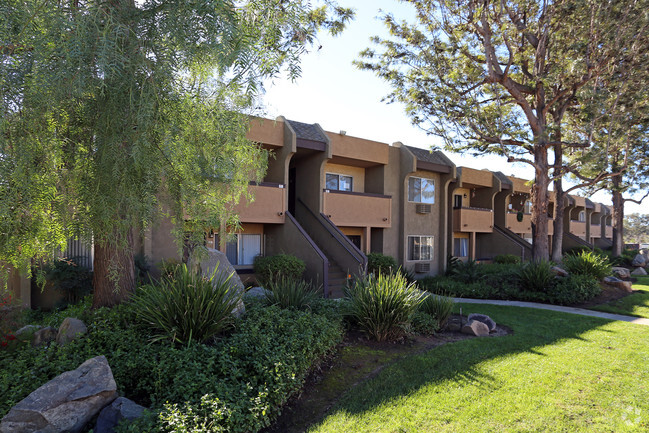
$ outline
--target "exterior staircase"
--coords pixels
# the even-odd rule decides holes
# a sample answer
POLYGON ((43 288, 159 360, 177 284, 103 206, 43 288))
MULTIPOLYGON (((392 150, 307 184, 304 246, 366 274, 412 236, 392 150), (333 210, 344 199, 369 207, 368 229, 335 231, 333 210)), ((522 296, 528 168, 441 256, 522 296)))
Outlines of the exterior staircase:
POLYGON ((329 264, 328 285, 329 289, 329 298, 343 298, 343 288, 347 281, 347 275, 341 267, 335 263, 330 261, 329 264))

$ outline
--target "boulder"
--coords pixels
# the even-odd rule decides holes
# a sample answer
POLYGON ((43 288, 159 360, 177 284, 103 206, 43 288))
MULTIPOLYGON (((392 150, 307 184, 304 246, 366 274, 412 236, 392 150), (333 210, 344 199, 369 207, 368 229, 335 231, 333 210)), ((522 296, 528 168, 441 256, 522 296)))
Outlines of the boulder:
POLYGON ((551 266, 551 270, 556 276, 565 277, 569 276, 569 273, 565 270, 564 269, 557 266, 553 266, 552 268, 551 266))
POLYGON ((244 296, 250 298, 264 298, 269 291, 265 289, 262 287, 252 287, 246 292, 244 296))
POLYGON ((89 359, 82 364, 77 369, 63 373, 45 384, 33 392, 11 409, 0 423, 0 433, 56 433, 63 432, 78 433, 104 407, 109 404, 117 397, 116 386, 112 372, 104 355, 89 359))
POLYGON ((618 278, 614 277, 605 277, 603 281, 605 283, 628 292, 632 292, 631 282, 627 281, 623 281, 618 278))
POLYGON ((64 345, 76 339, 81 335, 87 334, 87 327, 81 320, 74 318, 69 317, 64 319, 64 320, 59 328, 56 338, 57 343, 60 345, 64 345))
POLYGON ((476 320, 471 320, 466 324, 462 327, 461 332, 465 334, 477 336, 488 336, 490 332, 489 333, 489 328, 486 324, 476 320))
POLYGON ((637 267, 643 267, 647 265, 647 263, 645 257, 641 254, 637 254, 634 258, 631 264, 632 266, 637 267))
POLYGON ((115 428, 121 420, 125 420, 132 421, 142 416, 145 408, 128 399, 123 397, 119 397, 101 411, 97 420, 95 428, 93 430, 94 433, 113 433, 115 428))
POLYGON ((496 330, 496 322, 488 316, 483 314, 482 314, 473 313, 468 315, 468 321, 471 322, 472 320, 481 322, 487 325, 489 329, 490 332, 496 330))
POLYGON ((36 325, 27 325, 22 327, 15 332, 16 337, 20 337, 20 336, 28 334, 32 334, 41 329, 42 329, 42 326, 36 325))
POLYGON ((34 333, 32 341, 32 346, 36 347, 42 345, 47 344, 55 340, 57 335, 57 330, 49 326, 44 328, 40 329, 34 333))
POLYGON ((612 270, 612 276, 613 276, 620 279, 629 279, 631 274, 629 269, 622 267, 613 267, 612 270))
MULTIPOLYGON (((196 258, 192 258, 191 263, 191 267, 202 273, 202 275, 211 277, 214 274, 216 282, 221 278, 230 277, 231 290, 236 290, 242 297, 245 292, 245 288, 240 278, 233 267, 228 260, 225 254, 218 250, 209 248, 207 250, 207 257, 200 259, 196 258)), ((238 317, 245 313, 245 307, 241 299, 233 312, 234 316, 238 317)))
POLYGON ((631 271, 631 275, 636 276, 646 276, 647 274, 646 270, 642 267, 637 267, 632 273, 631 271))

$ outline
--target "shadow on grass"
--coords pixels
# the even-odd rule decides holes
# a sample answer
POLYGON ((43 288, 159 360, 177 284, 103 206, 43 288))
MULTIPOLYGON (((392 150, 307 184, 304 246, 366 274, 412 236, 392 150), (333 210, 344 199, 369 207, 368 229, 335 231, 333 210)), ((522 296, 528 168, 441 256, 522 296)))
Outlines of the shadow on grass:
MULTIPOLYGON (((327 416, 343 413, 350 415, 359 415, 398 398, 408 396, 429 385, 444 382, 455 382, 454 386, 470 385, 483 390, 488 390, 494 387, 494 377, 480 369, 480 364, 486 361, 504 358, 519 354, 528 353, 534 356, 547 357, 542 348, 568 340, 593 341, 581 336, 586 332, 597 329, 611 334, 615 331, 600 328, 611 321, 599 318, 524 308, 487 305, 462 304, 463 313, 479 312, 490 315, 500 324, 510 327, 515 332, 508 336, 492 338, 476 338, 443 345, 422 354, 411 356, 384 369, 380 375, 360 385, 343 396, 327 416)), ((311 427, 318 427, 317 423, 311 427)))

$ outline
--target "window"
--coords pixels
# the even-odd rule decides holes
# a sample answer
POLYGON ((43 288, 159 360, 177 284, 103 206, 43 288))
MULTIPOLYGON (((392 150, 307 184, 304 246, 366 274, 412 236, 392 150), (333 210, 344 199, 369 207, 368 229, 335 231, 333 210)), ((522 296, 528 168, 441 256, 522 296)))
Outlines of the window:
POLYGON ((408 200, 411 202, 435 204, 435 189, 434 180, 414 177, 409 177, 408 194, 408 200))
POLYGON ((526 200, 524 204, 524 213, 527 214, 531 214, 532 212, 532 203, 530 200, 526 200))
POLYGON ((326 173, 326 188, 332 190, 348 191, 352 191, 353 181, 352 176, 338 174, 326 173))
POLYGON ((454 241, 454 252, 455 256, 460 257, 468 257, 468 253, 469 239, 467 238, 455 238, 454 241))
POLYGON ((433 260, 433 236, 408 236, 408 261, 424 261, 433 260))
POLYGON ((585 211, 580 211, 578 215, 578 221, 583 222, 587 221, 586 220, 586 218, 585 211))
POLYGON ((252 265, 255 257, 261 254, 261 234, 236 234, 234 239, 230 241, 226 244, 226 256, 232 265, 252 265))
POLYGON ((454 208, 462 208, 462 195, 458 194, 454 195, 454 208))

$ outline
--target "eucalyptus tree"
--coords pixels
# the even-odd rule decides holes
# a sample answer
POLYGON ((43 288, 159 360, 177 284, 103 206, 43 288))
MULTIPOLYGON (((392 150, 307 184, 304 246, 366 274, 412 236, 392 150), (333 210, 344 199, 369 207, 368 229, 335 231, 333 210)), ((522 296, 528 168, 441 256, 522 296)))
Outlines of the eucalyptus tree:
MULTIPOLYGON (((391 36, 385 39, 372 38, 381 50, 368 49, 362 52, 358 66, 375 72, 392 86, 392 92, 385 98, 389 102, 401 102, 414 123, 430 133, 442 138, 447 149, 476 154, 490 153, 505 156, 509 161, 532 165, 535 173, 532 195, 533 256, 535 260, 547 260, 549 256, 548 222, 549 188, 552 179, 564 176, 562 156, 564 151, 588 146, 589 142, 571 142, 563 139, 561 126, 567 109, 580 104, 578 92, 585 85, 608 71, 622 51, 632 45, 641 26, 636 18, 644 15, 645 1, 556 0, 409 0, 416 13, 416 23, 399 22, 390 13, 383 17, 391 36)), ((564 204, 559 196, 557 211, 564 204)))
POLYGON ((649 214, 643 214, 633 213, 624 217, 624 221, 625 239, 630 242, 639 243, 649 243, 649 214))
POLYGON ((0 260, 27 270, 30 260, 53 254, 70 235, 94 240, 94 306, 112 305, 126 298, 134 287, 133 253, 134 231, 148 228, 163 208, 176 224, 179 243, 187 232, 200 234, 207 227, 232 219, 227 204, 244 193, 249 180, 261 177, 265 169, 265 153, 245 139, 249 114, 262 78, 287 70, 291 78, 299 75, 299 57, 311 45, 319 28, 338 33, 353 13, 327 0, 315 8, 308 0, 289 2, 266 0, 235 2, 231 0, 172 1, 168 0, 73 0, 69 1, 5 0, 0 5, 0 260))

